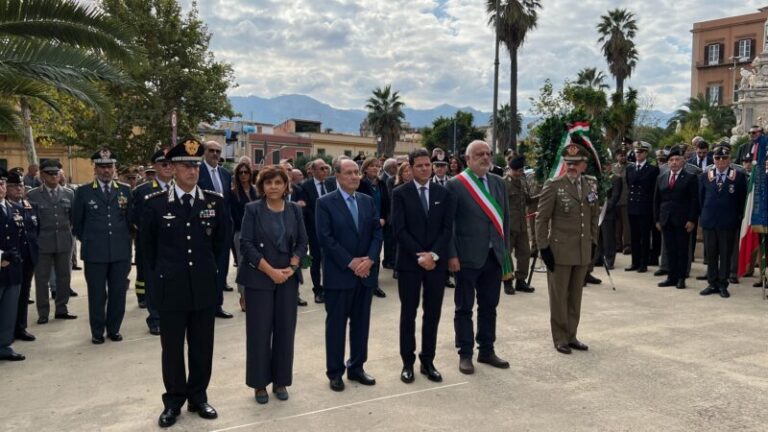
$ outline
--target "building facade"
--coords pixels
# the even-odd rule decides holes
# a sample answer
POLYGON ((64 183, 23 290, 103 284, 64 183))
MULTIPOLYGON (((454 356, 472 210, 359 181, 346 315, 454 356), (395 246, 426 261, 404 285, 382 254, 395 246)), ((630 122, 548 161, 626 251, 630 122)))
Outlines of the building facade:
POLYGON ((762 52, 765 38, 765 24, 768 17, 768 6, 754 13, 694 23, 692 32, 692 64, 691 97, 704 95, 710 103, 717 105, 731 105, 734 101, 734 95, 740 80, 740 68, 748 69, 755 56, 762 52))

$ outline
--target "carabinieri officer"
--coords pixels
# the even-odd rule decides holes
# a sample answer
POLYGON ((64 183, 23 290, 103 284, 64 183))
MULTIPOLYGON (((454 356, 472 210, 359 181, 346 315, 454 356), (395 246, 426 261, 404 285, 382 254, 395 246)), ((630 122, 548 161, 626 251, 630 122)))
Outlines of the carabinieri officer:
POLYGON ((222 194, 197 187, 199 168, 204 146, 195 138, 183 140, 165 155, 172 162, 175 174, 174 185, 167 190, 148 195, 145 200, 140 235, 146 263, 146 279, 151 280, 149 301, 160 313, 163 379, 166 391, 163 396, 164 409, 158 420, 160 427, 168 427, 174 424, 184 403, 188 402, 188 411, 196 412, 204 419, 215 419, 218 412, 207 402, 207 388, 210 380, 212 365, 215 315, 218 307, 218 295, 216 281, 218 269, 216 257, 227 250, 227 213, 223 211, 224 201, 222 194), (188 347, 189 378, 185 373, 184 345, 186 339, 188 347))

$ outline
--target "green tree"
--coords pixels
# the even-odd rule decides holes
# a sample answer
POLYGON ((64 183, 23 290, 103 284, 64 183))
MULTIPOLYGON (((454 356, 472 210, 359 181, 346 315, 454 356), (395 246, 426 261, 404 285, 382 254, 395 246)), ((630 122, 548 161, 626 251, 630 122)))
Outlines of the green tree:
POLYGON ((369 98, 365 107, 369 111, 366 120, 369 126, 375 135, 381 138, 378 142, 377 149, 378 156, 391 157, 394 153, 396 143, 400 136, 405 116, 402 110, 405 105, 400 99, 399 92, 391 90, 391 85, 387 85, 386 87, 373 90, 373 96, 369 98))
POLYGON ((578 72, 575 84, 579 86, 586 87, 596 90, 602 91, 608 89, 609 87, 604 81, 606 77, 602 71, 599 71, 595 68, 584 68, 578 72))
MULTIPOLYGON (((518 50, 523 45, 526 35, 537 26, 538 10, 542 8, 540 0, 498 0, 499 5, 498 18, 499 22, 497 27, 497 12, 496 8, 497 0, 486 0, 486 10, 490 17, 489 24, 498 30, 500 40, 504 42, 510 56, 510 106, 513 113, 518 112, 517 102, 518 70, 518 50)), ((516 150, 517 142, 517 131, 520 125, 513 125, 506 145, 500 144, 502 152, 510 147, 516 150)), ((514 117, 513 122, 518 121, 514 117)))
POLYGON ((110 19, 104 12, 95 6, 72 0, 0 0, 0 129, 21 134, 30 164, 37 161, 32 125, 32 104, 38 100, 52 109, 59 109, 56 96, 57 92, 73 97, 108 119, 111 112, 111 105, 99 84, 106 83, 122 87, 132 82, 120 67, 120 63, 138 54, 131 43, 133 34, 124 23, 110 19))
POLYGON ((634 14, 624 9, 614 9, 609 11, 607 15, 603 15, 597 29, 600 35, 598 42, 602 44, 602 52, 609 66, 609 70, 616 80, 616 92, 623 96, 624 82, 630 76, 637 63, 638 55, 633 38, 635 37, 638 29, 634 14))
POLYGON ((519 135, 522 130, 522 114, 518 112, 513 120, 512 111, 508 104, 503 104, 498 113, 498 125, 492 118, 490 123, 498 137, 500 145, 499 150, 496 154, 505 155, 507 147, 505 143, 508 143, 510 138, 510 128, 515 127, 514 134, 519 135))
POLYGON ((583 110, 589 114, 594 119, 598 118, 603 114, 607 107, 607 97, 602 88, 579 84, 575 85, 567 83, 563 91, 563 97, 575 107, 583 110))
POLYGON ((703 94, 699 94, 695 97, 689 98, 682 108, 677 110, 674 115, 670 118, 669 126, 674 125, 679 120, 683 126, 690 126, 695 129, 698 129, 702 116, 706 115, 710 123, 709 127, 716 135, 723 136, 728 136, 731 129, 736 123, 736 119, 732 110, 728 107, 715 105, 711 104, 703 94))
POLYGON ((608 142, 613 142, 615 150, 618 144, 626 137, 631 136, 632 131, 637 115, 638 108, 637 97, 637 91, 630 87, 625 95, 617 92, 611 96, 611 105, 605 114, 605 137, 608 142))
POLYGON ((450 154, 463 154, 466 148, 472 141, 484 139, 485 133, 474 125, 474 118, 472 114, 468 112, 457 111, 454 117, 440 117, 434 120, 431 127, 425 127, 422 132, 423 140, 423 145, 430 151, 438 146, 450 154), (454 136, 455 138, 455 149, 454 146, 454 136))
POLYGON ((573 108, 572 104, 565 98, 564 91, 556 92, 550 79, 546 78, 543 85, 540 89, 538 98, 529 98, 531 105, 531 112, 535 115, 545 118, 552 117, 558 115, 563 115, 573 108))

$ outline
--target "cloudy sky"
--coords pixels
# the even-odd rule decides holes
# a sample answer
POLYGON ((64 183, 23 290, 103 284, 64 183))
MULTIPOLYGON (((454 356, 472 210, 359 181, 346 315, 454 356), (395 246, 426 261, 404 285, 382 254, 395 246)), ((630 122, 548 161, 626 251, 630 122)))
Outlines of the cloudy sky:
MULTIPOLYGON (((491 111, 493 89, 493 34, 488 26, 484 0, 198 0, 200 14, 213 34, 212 48, 217 58, 233 64, 239 85, 231 95, 268 97, 296 93, 308 95, 339 108, 361 108, 373 88, 391 83, 410 107, 429 108, 444 103, 491 111)), ((691 29, 694 22, 754 12, 767 3, 749 0, 646 0, 642 2, 623 2, 599 0, 543 0, 538 27, 529 36, 519 55, 519 104, 524 113, 529 107, 528 98, 536 96, 546 77, 559 86, 583 67, 597 67, 607 73, 607 67, 600 53, 595 29, 601 14, 612 8, 627 7, 636 14, 640 30, 636 40, 641 61, 629 82, 656 109, 671 112, 684 102, 690 93, 691 29)), ((502 54, 500 99, 507 100, 509 83, 508 56, 502 54)), ((182 0, 186 10, 191 0, 182 0)))

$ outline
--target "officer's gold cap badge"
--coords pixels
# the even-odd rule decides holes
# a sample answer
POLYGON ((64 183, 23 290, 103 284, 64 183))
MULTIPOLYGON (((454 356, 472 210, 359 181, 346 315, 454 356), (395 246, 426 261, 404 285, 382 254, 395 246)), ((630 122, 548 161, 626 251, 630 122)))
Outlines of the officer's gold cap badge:
POLYGON ((569 156, 577 156, 579 152, 579 151, 578 147, 574 145, 569 145, 566 150, 569 156))
POLYGON ((193 156, 197 155, 197 154, 200 144, 198 141, 194 140, 186 140, 183 144, 186 151, 188 155, 193 156))

